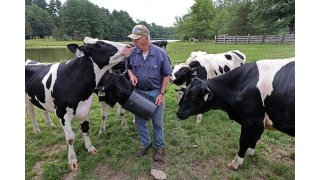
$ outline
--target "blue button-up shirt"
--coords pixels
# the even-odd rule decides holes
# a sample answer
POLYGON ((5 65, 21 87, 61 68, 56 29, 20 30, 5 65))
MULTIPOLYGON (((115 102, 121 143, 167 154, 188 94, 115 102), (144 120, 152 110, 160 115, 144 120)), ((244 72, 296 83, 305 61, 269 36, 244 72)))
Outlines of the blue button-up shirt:
POLYGON ((170 65, 170 61, 167 54, 163 49, 156 46, 150 43, 149 52, 145 60, 143 54, 141 50, 135 47, 133 48, 128 62, 127 63, 127 68, 133 72, 137 78, 138 82, 137 87, 140 89, 149 91, 156 89, 160 89, 162 85, 162 81, 163 77, 170 75, 172 73, 172 69, 170 65))

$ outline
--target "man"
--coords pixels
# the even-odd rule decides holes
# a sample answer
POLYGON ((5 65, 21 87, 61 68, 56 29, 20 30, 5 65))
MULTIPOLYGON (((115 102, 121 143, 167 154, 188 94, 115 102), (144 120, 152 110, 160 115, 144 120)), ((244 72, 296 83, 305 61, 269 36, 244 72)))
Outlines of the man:
MULTIPOLYGON (((127 66, 129 76, 131 82, 135 87, 138 93, 140 93, 145 96, 156 104, 157 108, 151 118, 153 125, 153 144, 154 152, 153 157, 154 161, 160 160, 163 154, 164 142, 163 117, 165 105, 164 102, 164 97, 169 80, 170 75, 172 71, 168 57, 164 50, 150 43, 150 33, 146 26, 142 25, 135 25, 131 33, 128 37, 132 39, 135 45, 133 49, 127 48, 124 53, 130 56, 127 66)), ((140 147, 137 155, 140 157, 144 156, 152 145, 150 139, 148 129, 148 121, 143 117, 135 116, 135 123, 138 133, 140 141, 140 147)))

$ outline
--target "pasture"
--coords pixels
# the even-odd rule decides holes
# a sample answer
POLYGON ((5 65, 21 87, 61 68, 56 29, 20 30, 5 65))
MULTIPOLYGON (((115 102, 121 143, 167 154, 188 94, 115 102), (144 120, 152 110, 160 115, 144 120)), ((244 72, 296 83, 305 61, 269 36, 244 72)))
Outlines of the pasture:
MULTIPOLYGON (((37 178, 46 179, 68 179, 74 177, 78 179, 152 179, 150 173, 151 169, 161 170, 167 174, 168 179, 295 179, 295 139, 285 134, 275 131, 265 130, 257 144, 255 155, 246 157, 243 164, 238 171, 232 171, 226 168, 227 163, 231 161, 238 150, 240 129, 240 125, 230 120, 226 113, 218 110, 205 113, 201 124, 196 124, 196 117, 192 116, 182 122, 175 116, 178 108, 175 91, 175 85, 169 84, 165 98, 166 104, 164 121, 165 131, 165 145, 163 161, 157 162, 152 161, 153 149, 149 150, 148 154, 141 158, 136 157, 139 144, 135 127, 132 121, 133 115, 125 113, 129 128, 125 130, 121 128, 121 122, 116 108, 108 108, 107 131, 98 136, 101 121, 100 106, 96 96, 90 114, 90 137, 93 144, 97 149, 97 155, 90 155, 85 148, 79 123, 74 120, 73 129, 76 135, 75 148, 80 167, 78 171, 71 172, 67 163, 68 150, 65 136, 59 121, 55 115, 51 114, 52 119, 57 128, 49 128, 44 120, 41 110, 37 109, 36 114, 41 131, 39 134, 34 134, 30 118, 26 116, 25 123, 25 179, 37 178)), ((210 53, 220 53, 236 49, 246 54, 248 63, 260 59, 293 57, 295 53, 295 46, 284 44, 213 44, 213 42, 197 42, 193 45, 189 42, 168 43, 167 51, 172 64, 183 62, 187 59, 192 51, 206 51, 210 53)), ((56 42, 48 40, 40 43, 35 40, 26 41, 26 48, 36 48, 48 46, 64 46, 70 42, 56 42)), ((152 138, 152 131, 149 132, 152 138)))

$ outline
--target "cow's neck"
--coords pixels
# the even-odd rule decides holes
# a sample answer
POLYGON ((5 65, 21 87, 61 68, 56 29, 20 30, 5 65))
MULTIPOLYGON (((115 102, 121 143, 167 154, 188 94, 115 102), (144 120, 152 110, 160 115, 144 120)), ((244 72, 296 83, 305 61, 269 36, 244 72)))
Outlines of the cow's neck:
POLYGON ((117 56, 112 59, 110 59, 109 64, 104 66, 103 68, 99 68, 99 66, 95 63, 91 57, 89 57, 91 60, 93 65, 95 77, 96 86, 97 88, 98 84, 100 81, 102 77, 105 73, 106 71, 110 69, 114 66, 121 61, 123 61, 124 57, 122 56, 117 56))
POLYGON ((229 117, 232 119, 233 115, 229 113, 233 112, 232 109, 234 108, 234 104, 236 100, 236 94, 238 94, 231 91, 227 91, 226 89, 230 89, 229 84, 226 83, 222 81, 217 78, 214 78, 207 81, 209 83, 207 83, 209 88, 213 94, 214 97, 212 102, 211 103, 213 109, 220 109, 228 113, 229 117))

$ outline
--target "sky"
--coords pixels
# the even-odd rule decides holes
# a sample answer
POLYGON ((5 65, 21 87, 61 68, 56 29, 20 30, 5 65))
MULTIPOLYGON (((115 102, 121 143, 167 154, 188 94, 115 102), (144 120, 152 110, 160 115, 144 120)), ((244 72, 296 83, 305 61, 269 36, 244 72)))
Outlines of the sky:
MULTIPOLYGON (((176 22, 174 17, 178 16, 180 17, 188 13, 188 11, 194 3, 194 0, 88 0, 94 4, 107 9, 111 12, 114 10, 124 10, 132 17, 134 21, 141 20, 145 21, 150 24, 153 23, 166 27, 172 26, 176 22)), ((62 4, 67 0, 61 0, 62 4)))

